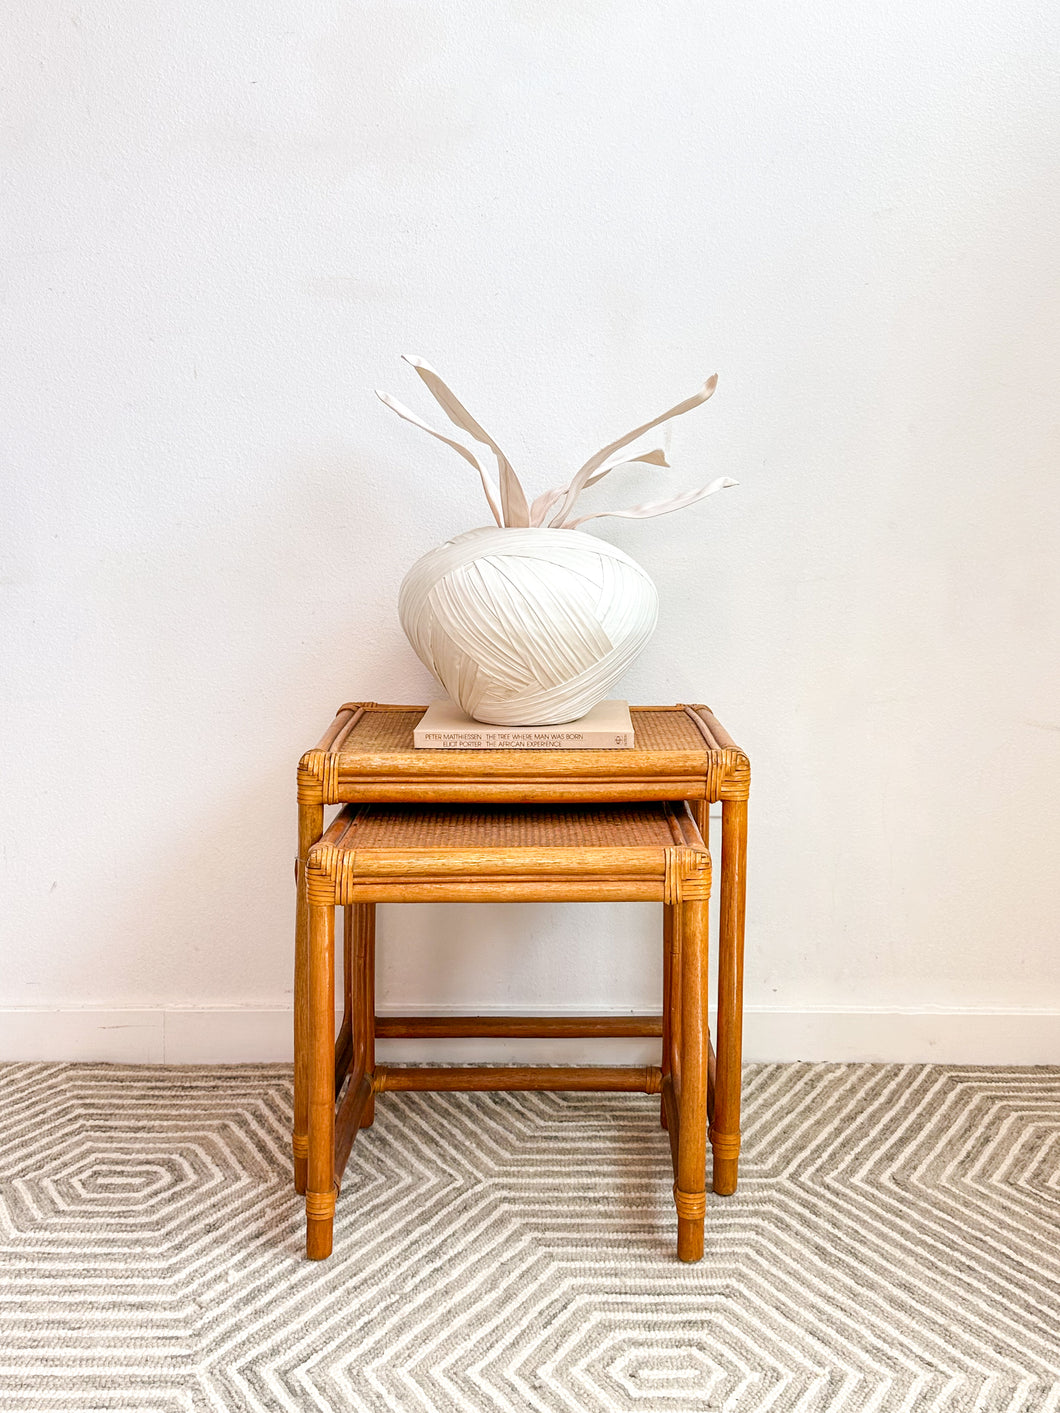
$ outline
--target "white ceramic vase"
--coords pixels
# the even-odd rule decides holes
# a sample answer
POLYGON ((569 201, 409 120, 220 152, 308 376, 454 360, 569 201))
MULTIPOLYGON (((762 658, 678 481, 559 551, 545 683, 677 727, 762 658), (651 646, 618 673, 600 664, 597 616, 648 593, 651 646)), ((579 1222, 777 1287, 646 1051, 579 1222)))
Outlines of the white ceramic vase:
POLYGON ((406 574, 398 596, 401 625, 419 657, 468 716, 483 722, 504 725, 549 725, 577 720, 599 701, 644 648, 656 626, 659 599, 653 582, 638 564, 615 546, 575 529, 485 527, 461 534, 423 556, 406 574))

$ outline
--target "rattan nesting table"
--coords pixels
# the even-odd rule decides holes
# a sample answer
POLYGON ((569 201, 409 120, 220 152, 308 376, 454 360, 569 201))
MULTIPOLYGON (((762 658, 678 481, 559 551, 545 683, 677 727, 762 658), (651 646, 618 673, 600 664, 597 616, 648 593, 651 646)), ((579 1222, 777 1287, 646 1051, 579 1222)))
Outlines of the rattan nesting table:
POLYGON ((663 1117, 674 1150, 680 1255, 692 1260, 702 1248, 702 1191, 682 1183, 678 1150, 686 1146, 685 1177, 695 1169, 695 1130, 709 1123, 715 1193, 734 1192, 738 1169, 748 759, 704 706, 633 707, 636 749, 612 751, 416 751, 411 734, 425 707, 348 702, 298 768, 299 845, 296 872, 294 1173, 296 1190, 307 1195, 309 1255, 327 1255, 336 1187, 356 1132, 372 1123, 375 1093, 387 1088, 631 1088, 663 1093, 663 1117), (374 1005, 374 909, 377 902, 414 898, 655 898, 663 902, 663 1014, 623 1017, 379 1017, 374 1005), (566 1036, 660 1036, 663 1062, 658 1069, 468 1067, 418 1071, 419 1080, 401 1079, 401 1070, 374 1064, 375 1037, 566 1036), (706 947, 706 896, 709 891, 708 806, 722 802, 716 1048, 708 1042, 706 980, 681 979, 706 947), (581 805, 583 837, 601 826, 600 806, 613 818, 650 803, 640 825, 654 831, 651 845, 618 832, 609 845, 620 873, 613 876, 593 846, 541 832, 546 818, 581 805), (501 812, 505 818, 535 814, 536 842, 523 847, 500 835, 440 850, 416 841, 432 809, 447 841, 492 819, 499 805, 528 807, 501 812), (334 908, 345 907, 345 1009, 337 1038, 327 996, 333 986, 334 908), (346 809, 324 835, 324 809, 328 805, 404 807, 404 812, 346 809), (701 1057, 704 1081, 702 1121, 692 1117, 697 1086, 694 1076, 701 1057), (702 1056, 680 1053, 701 1028, 702 1056), (438 874, 408 872, 413 854, 438 874), (515 847, 507 872, 495 864, 515 847), (548 869, 533 865, 534 852, 547 859, 548 869))

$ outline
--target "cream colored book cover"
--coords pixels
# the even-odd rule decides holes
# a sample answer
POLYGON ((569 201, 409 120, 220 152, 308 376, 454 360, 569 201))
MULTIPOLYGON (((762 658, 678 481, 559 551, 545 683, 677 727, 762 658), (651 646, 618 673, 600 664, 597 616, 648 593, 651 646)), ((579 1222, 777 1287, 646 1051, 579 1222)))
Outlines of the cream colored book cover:
POLYGON ((599 703, 577 721, 551 726, 500 726, 474 721, 450 700, 433 701, 414 729, 415 748, 437 750, 600 749, 631 749, 634 745, 634 735, 628 702, 623 700, 610 700, 599 703))

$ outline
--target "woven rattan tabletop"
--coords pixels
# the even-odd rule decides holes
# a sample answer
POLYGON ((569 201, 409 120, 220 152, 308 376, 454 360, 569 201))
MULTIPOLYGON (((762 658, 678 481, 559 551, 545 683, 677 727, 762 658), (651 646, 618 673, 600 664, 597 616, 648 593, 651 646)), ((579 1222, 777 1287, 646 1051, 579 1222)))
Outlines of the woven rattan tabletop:
MULTIPOLYGON (((363 703, 366 707, 364 714, 343 738, 338 748, 343 756, 415 753, 417 758, 439 754, 451 756, 452 752, 434 752, 414 749, 413 732, 424 708, 371 707, 363 703)), ((667 753, 684 751, 701 752, 705 744, 702 734, 684 711, 643 708, 633 708, 632 717, 635 730, 636 750, 667 753)), ((569 760, 571 752, 533 751, 534 757, 561 754, 569 760)), ((352 707, 356 711, 361 704, 346 704, 342 710, 352 707)), ((492 756, 494 751, 477 753, 492 756)))
POLYGON ((685 802, 649 802, 632 804, 592 806, 558 805, 440 805, 378 805, 348 806, 327 831, 325 841, 345 849, 464 849, 653 848, 663 850, 677 846, 704 848, 702 840, 685 802))
POLYGON ((299 764, 299 800, 306 804, 368 801, 503 802, 593 802, 665 799, 715 800, 748 796, 749 761, 706 706, 694 705, 631 707, 635 744, 631 750, 416 750, 412 731, 426 707, 358 702, 343 704, 318 746, 304 755, 299 764))

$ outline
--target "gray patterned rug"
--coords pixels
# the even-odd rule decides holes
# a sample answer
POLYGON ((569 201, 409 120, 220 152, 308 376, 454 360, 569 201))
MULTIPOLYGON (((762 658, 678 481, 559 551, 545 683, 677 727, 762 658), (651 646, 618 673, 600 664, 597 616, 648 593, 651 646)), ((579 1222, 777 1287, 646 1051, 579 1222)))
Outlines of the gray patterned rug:
POLYGON ((0 1066, 0 1410, 46 1410, 391 1410, 721 1413, 1045 1413, 1060 1407, 1060 1070, 802 1064, 747 1068, 745 1146, 738 1194, 708 1199, 706 1259, 696 1267, 676 1262, 668 1153, 654 1100, 634 1095, 383 1095, 375 1127, 357 1139, 338 1209, 334 1257, 319 1265, 302 1259, 303 1219, 288 1176, 290 1073, 285 1067, 179 1069, 44 1065, 0 1066))

